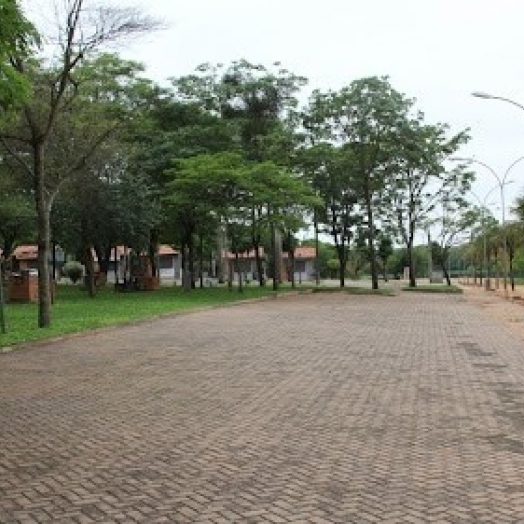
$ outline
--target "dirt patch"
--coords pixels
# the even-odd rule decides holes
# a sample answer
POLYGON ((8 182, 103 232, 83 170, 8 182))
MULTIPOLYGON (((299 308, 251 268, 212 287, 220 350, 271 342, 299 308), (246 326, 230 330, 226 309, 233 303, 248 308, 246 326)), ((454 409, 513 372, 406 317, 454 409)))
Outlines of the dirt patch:
POLYGON ((524 295, 524 290, 517 288, 515 293, 509 293, 509 297, 505 298, 503 290, 497 291, 486 291, 479 287, 463 286, 464 293, 463 297, 469 302, 475 305, 487 315, 503 324, 516 334, 524 341, 524 301, 520 298, 524 295))

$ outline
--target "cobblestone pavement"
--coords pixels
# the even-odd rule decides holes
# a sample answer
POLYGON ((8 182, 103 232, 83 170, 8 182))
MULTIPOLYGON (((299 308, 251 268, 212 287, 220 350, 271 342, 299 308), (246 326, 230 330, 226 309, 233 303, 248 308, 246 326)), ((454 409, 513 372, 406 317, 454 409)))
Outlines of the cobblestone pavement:
POLYGON ((461 296, 406 294, 395 297, 325 295, 279 299, 176 317, 0 355, 0 523, 180 522, 217 523, 516 523, 524 521, 524 345, 516 335, 461 296))

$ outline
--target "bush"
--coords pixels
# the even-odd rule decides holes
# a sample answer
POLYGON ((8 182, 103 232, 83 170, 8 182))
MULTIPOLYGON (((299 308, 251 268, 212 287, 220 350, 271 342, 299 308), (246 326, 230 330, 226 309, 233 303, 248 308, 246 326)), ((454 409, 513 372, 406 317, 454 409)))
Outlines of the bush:
POLYGON ((65 264, 61 272, 67 277, 75 284, 82 278, 84 272, 84 268, 79 262, 75 261, 70 261, 65 264))

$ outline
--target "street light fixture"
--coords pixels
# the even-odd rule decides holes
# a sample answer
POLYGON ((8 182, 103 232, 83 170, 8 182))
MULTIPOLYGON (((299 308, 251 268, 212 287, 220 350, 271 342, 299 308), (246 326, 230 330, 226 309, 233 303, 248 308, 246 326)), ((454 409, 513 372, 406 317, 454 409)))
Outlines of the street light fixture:
POLYGON ((522 110, 524 110, 524 105, 521 104, 511 99, 505 97, 494 95, 488 94, 490 93, 480 92, 474 92, 473 91, 472 96, 479 98, 493 100, 498 100, 506 102, 511 104, 521 109, 522 110))
MULTIPOLYGON (((452 160, 466 162, 470 164, 475 163, 480 165, 487 169, 496 179, 500 190, 501 202, 503 238, 504 275, 504 287, 505 295, 507 298, 508 292, 507 286, 508 282, 508 268, 507 245, 507 233, 505 227, 505 200, 504 189, 506 185, 514 181, 506 181, 507 177, 516 164, 524 160, 524 156, 521 156, 514 161, 506 170, 503 176, 501 178, 492 167, 481 161, 471 158, 454 157, 452 160)), ((485 95, 490 98, 490 95, 485 95)))

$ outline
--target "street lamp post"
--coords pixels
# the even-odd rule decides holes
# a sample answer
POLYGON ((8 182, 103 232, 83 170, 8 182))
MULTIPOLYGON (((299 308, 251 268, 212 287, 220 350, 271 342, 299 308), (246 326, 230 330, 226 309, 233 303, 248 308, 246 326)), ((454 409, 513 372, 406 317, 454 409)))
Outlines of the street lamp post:
POLYGON ((514 161, 506 170, 502 177, 499 176, 491 166, 483 162, 473 158, 453 158, 453 160, 462 161, 469 163, 475 163, 482 166, 496 178, 500 190, 501 204, 501 214, 503 234, 503 251, 504 287, 505 295, 508 295, 507 285, 508 277, 507 237, 507 233, 505 227, 505 197, 504 190, 505 186, 512 182, 506 180, 509 174, 516 164, 524 160, 524 156, 521 156, 514 161))
MULTIPOLYGON (((493 95, 485 92, 477 91, 472 93, 472 96, 483 99, 496 100, 508 103, 524 111, 524 105, 509 98, 497 95, 493 95)), ((507 235, 505 229, 504 230, 504 286, 506 297, 507 295, 507 262, 508 264, 507 255, 507 235)), ((502 216, 503 228, 504 228, 504 218, 505 212, 503 188, 502 183, 501 185, 502 216)), ((507 170, 505 176, 508 175, 507 174, 515 164, 521 160, 521 158, 515 161, 507 170)))
POLYGON ((485 213, 487 206, 487 201, 489 197, 494 190, 498 189, 498 185, 496 185, 481 199, 476 193, 471 190, 469 191, 479 203, 480 207, 481 215, 481 222, 483 237, 483 254, 482 269, 482 273, 484 280, 484 287, 487 291, 489 288, 489 265, 487 262, 487 235, 485 221, 485 213))

